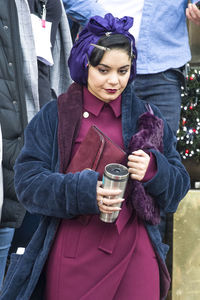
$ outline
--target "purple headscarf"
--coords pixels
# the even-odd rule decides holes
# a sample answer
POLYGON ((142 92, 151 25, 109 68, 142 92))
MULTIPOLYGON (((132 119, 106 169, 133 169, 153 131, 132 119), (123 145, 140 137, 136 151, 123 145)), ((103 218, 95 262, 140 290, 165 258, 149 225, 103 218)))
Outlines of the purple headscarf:
POLYGON ((132 43, 132 50, 135 57, 132 61, 131 70, 129 81, 130 82, 135 78, 136 72, 136 57, 135 38, 127 31, 132 27, 133 23, 133 18, 126 16, 120 19, 115 17, 109 13, 103 17, 97 16, 92 17, 79 35, 78 39, 77 39, 72 48, 68 63, 70 71, 71 77, 75 82, 80 84, 87 85, 88 73, 88 60, 94 48, 90 43, 96 44, 100 38, 108 32, 111 34, 121 34, 126 36, 132 43))

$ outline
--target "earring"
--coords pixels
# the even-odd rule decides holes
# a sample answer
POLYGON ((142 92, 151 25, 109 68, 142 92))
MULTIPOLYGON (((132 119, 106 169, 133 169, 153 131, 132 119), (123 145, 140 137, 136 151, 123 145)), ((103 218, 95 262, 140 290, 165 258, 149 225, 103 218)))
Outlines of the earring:
POLYGON ((86 67, 90 66, 89 65, 89 59, 87 54, 86 53, 87 61, 86 67))

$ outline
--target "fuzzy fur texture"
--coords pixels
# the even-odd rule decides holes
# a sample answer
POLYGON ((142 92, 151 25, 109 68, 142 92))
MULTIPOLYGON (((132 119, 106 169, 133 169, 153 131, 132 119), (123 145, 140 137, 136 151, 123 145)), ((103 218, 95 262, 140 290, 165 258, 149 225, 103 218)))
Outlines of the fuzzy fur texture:
MULTIPOLYGON (((139 121, 139 130, 131 139, 129 146, 128 154, 130 154, 134 151, 141 149, 145 151, 149 151, 150 149, 154 149, 158 151, 163 152, 163 121, 159 118, 154 115, 150 110, 140 116, 139 121)), ((143 184, 141 182, 134 180, 130 181, 129 189, 133 206, 136 211, 137 215, 149 223, 155 225, 160 222, 160 213, 159 208, 152 196, 147 193, 144 188, 143 184)))

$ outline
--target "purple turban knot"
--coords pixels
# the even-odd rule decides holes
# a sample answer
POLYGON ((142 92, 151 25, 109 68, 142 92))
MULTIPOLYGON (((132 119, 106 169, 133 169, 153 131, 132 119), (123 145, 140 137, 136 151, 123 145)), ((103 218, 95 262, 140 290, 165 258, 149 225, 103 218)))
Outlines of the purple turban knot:
POLYGON ((135 38, 127 31, 132 27, 133 23, 133 18, 126 16, 122 18, 115 18, 112 14, 108 13, 103 17, 99 16, 95 16, 91 18, 80 34, 73 46, 71 52, 68 62, 69 67, 70 71, 71 77, 75 82, 80 84, 87 85, 88 73, 88 60, 94 48, 90 43, 96 44, 101 37, 107 33, 114 34, 122 34, 126 36, 132 43, 132 47, 133 53, 135 57, 132 61, 131 72, 129 82, 130 82, 135 78, 136 70, 136 57, 135 38))

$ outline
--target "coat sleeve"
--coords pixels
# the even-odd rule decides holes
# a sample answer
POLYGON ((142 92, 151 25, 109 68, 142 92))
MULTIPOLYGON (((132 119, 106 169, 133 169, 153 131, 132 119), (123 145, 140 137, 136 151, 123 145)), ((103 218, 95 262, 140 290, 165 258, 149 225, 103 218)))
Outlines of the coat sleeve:
POLYGON ((179 203, 186 194, 190 187, 190 177, 182 163, 180 156, 176 149, 176 139, 173 134, 171 130, 164 120, 164 137, 163 141, 164 145, 164 152, 163 154, 155 150, 151 150, 154 154, 156 158, 157 168, 157 172, 155 176, 149 181, 143 184, 147 192, 152 195, 162 209, 166 212, 175 212, 177 208, 179 203))
POLYGON ((106 11, 102 8, 100 4, 93 0, 75 0, 77 1, 71 0, 63 0, 63 2, 67 15, 68 15, 73 19, 79 23, 83 26, 85 26, 91 17, 96 16, 94 15, 104 16, 106 13, 106 11))
POLYGON ((45 106, 32 120, 27 127, 25 131, 25 143, 17 160, 14 168, 15 172, 15 187, 17 195, 20 201, 30 213, 34 213, 62 218, 70 218, 78 215, 87 214, 95 214, 99 213, 98 207, 96 201, 96 186, 98 178, 98 173, 90 170, 83 170, 82 172, 62 174, 57 171, 56 164, 58 164, 57 125, 57 106, 56 101, 52 101, 45 106))

